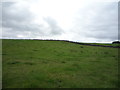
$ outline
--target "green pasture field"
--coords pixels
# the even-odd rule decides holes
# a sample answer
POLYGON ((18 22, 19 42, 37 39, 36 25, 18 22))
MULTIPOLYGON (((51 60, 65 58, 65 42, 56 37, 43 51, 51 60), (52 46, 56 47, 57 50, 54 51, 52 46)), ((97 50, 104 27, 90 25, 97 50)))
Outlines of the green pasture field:
POLYGON ((103 47, 91 46, 82 45, 61 41, 54 41, 34 40, 7 40, 3 39, 2 42, 2 74, 3 72, 2 82, 3 88, 118 88, 118 58, 118 48, 103 47))

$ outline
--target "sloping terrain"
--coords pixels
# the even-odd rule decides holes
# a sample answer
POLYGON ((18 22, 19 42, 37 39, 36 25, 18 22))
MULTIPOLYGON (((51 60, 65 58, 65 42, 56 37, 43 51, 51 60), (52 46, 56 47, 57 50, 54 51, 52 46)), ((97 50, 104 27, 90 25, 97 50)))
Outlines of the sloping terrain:
POLYGON ((3 44, 2 50, 2 54, 3 60, 2 58, 3 70, 3 88, 117 88, 118 86, 118 48, 102 47, 89 46, 76 44, 62 41, 54 41, 34 40, 3 40, 2 44, 3 44))

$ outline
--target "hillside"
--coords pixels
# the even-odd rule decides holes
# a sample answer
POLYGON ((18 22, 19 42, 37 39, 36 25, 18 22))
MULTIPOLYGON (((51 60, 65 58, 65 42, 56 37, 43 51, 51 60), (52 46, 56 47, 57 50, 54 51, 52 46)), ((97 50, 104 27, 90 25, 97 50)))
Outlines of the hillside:
POLYGON ((118 48, 89 46, 77 44, 61 41, 54 41, 34 40, 4 40, 2 41, 3 47, 2 46, 3 68, 3 88, 117 88, 118 86, 118 48))

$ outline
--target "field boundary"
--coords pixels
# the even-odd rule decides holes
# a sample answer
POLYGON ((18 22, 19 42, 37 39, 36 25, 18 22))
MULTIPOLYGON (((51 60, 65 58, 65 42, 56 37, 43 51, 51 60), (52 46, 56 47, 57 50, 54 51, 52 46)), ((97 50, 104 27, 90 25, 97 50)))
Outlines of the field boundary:
POLYGON ((116 48, 120 48, 120 46, 115 46, 103 45, 98 45, 85 43, 82 43, 70 41, 64 41, 67 42, 78 44, 83 45, 92 46, 103 47, 107 47, 116 48))

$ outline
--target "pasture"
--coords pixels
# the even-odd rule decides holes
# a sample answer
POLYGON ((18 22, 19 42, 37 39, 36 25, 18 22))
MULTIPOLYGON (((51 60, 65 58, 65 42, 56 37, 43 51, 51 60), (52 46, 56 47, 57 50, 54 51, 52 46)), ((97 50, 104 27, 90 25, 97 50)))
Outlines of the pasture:
POLYGON ((2 80, 3 88, 118 88, 118 48, 105 47, 89 46, 76 44, 62 41, 54 41, 34 40, 7 40, 3 39, 2 42, 2 68, 3 76, 2 80))

